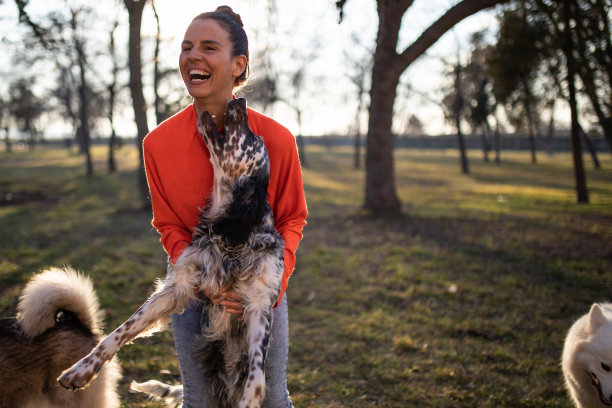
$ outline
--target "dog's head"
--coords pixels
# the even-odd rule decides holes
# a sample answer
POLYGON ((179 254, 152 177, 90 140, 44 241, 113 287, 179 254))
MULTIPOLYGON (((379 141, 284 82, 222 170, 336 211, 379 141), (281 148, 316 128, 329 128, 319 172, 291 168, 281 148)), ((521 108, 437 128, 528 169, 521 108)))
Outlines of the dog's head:
POLYGON ((586 330, 587 338, 581 343, 577 349, 578 357, 583 365, 586 372, 585 375, 589 376, 593 387, 593 392, 596 392, 600 401, 607 406, 612 406, 612 316, 609 315, 611 311, 607 310, 603 305, 594 304, 589 312, 586 330))
POLYGON ((243 176, 269 176, 269 163, 268 154, 264 144, 263 138, 252 132, 248 124, 248 117, 245 98, 231 100, 227 105, 225 116, 223 132, 219 133, 213 121, 212 115, 208 112, 203 112, 200 116, 198 126, 200 132, 211 154, 211 161, 216 171, 220 171, 233 182, 243 176))

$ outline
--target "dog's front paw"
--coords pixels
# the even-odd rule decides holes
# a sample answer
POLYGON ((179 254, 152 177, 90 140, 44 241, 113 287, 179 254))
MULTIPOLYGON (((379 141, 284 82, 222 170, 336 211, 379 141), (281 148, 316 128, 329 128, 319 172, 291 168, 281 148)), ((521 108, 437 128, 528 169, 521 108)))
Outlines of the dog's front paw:
POLYGON ((88 358, 84 358, 70 368, 64 371, 57 380, 63 387, 72 390, 84 388, 90 384, 97 375, 103 363, 104 362, 95 362, 88 358))

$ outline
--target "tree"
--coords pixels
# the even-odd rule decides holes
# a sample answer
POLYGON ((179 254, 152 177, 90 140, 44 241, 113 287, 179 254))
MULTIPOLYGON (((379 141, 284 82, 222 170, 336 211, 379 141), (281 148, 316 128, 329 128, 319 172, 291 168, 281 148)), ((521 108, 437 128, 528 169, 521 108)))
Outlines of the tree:
POLYGON ((12 152, 12 148, 11 141, 9 137, 9 117, 10 113, 9 108, 9 103, 4 98, 0 96, 0 129, 4 130, 5 134, 5 150, 8 154, 12 152))
POLYGON ((32 78, 22 78, 10 84, 9 89, 9 93, 10 97, 9 102, 9 111, 20 131, 24 132, 27 137, 29 149, 32 150, 36 141, 40 138, 41 134, 37 124, 40 117, 45 111, 45 106, 42 100, 33 93, 32 88, 36 81, 32 78))
POLYGON ((303 92, 305 83, 307 66, 306 63, 310 58, 309 58, 300 63, 294 72, 290 74, 290 82, 292 86, 293 93, 292 97, 287 99, 285 98, 279 99, 287 104, 290 108, 295 111, 298 129, 297 136, 296 136, 300 162, 304 167, 308 166, 306 155, 303 133, 302 132, 302 106, 301 99, 303 92))
POLYGON ((84 9, 80 9, 71 9, 69 24, 71 31, 72 46, 76 54, 76 61, 78 69, 79 121, 79 126, 77 134, 82 150, 86 157, 86 165, 87 175, 91 176, 93 173, 93 166, 90 148, 91 141, 90 130, 90 99, 88 99, 90 86, 86 78, 87 62, 87 58, 85 52, 85 41, 79 32, 83 24, 78 17, 84 13, 84 9))
POLYGON ((422 121, 415 114, 411 114, 408 118, 405 128, 405 132, 407 135, 418 136, 423 136, 425 133, 424 125, 422 121))
MULTIPOLYGON (((612 39, 610 27, 610 14, 612 10, 612 3, 608 0, 574 0, 565 6, 570 14, 572 23, 573 49, 574 58, 580 62, 575 65, 576 72, 583 86, 583 91, 589 99, 603 131, 610 151, 612 154, 612 39)), ((554 21, 555 17, 555 3, 539 0, 535 3, 554 21)))
POLYGON ((582 47, 577 43, 582 40, 576 37, 574 27, 578 25, 577 21, 580 17, 580 8, 575 1, 564 0, 560 5, 556 3, 554 11, 549 4, 541 0, 536 0, 537 11, 543 12, 548 21, 549 36, 552 45, 560 48, 565 59, 566 71, 566 80, 568 95, 568 102, 571 114, 571 138, 577 199, 578 203, 588 203, 589 199, 582 155, 581 130, 578 119, 578 114, 576 80, 579 65, 588 63, 580 52, 575 52, 582 47))
MULTIPOLYGON (((73 135, 76 136, 79 125, 77 99, 76 80, 73 75, 71 68, 68 64, 62 65, 58 64, 58 75, 56 83, 56 87, 52 92, 52 96, 57 100, 59 104, 58 108, 62 116, 72 125, 73 135)), ((68 146, 71 146, 71 139, 68 144, 68 146)))
POLYGON ((542 64, 546 57, 545 52, 545 28, 535 22, 528 11, 519 3, 518 6, 506 8, 499 17, 499 32, 497 42, 490 50, 486 59, 487 65, 487 71, 493 82, 493 90, 496 101, 504 105, 508 118, 517 131, 526 125, 529 136, 532 164, 537 162, 535 139, 535 134, 539 132, 539 113, 543 98, 535 89, 536 80, 539 76, 542 64))
POLYGON ((289 78, 289 83, 292 93, 289 98, 281 97, 278 100, 283 102, 295 112, 297 121, 298 131, 296 136, 300 161, 303 166, 307 167, 308 165, 302 128, 303 101, 306 82, 311 77, 308 73, 309 64, 313 62, 318 56, 318 39, 314 38, 312 42, 312 49, 304 53, 297 50, 293 50, 291 60, 295 62, 294 69, 286 72, 289 78))
POLYGON ((351 52, 345 52, 345 59, 350 68, 347 77, 355 87, 355 93, 357 97, 357 105, 354 122, 354 168, 358 170, 361 166, 361 147, 362 143, 361 136, 361 121, 362 113, 366 107, 366 97, 368 90, 368 78, 371 74, 374 50, 361 44, 357 36, 355 34, 352 38, 351 52), (365 50, 362 56, 359 55, 355 56, 355 49, 360 48, 365 50))
POLYGON ((567 0, 563 0, 562 11, 564 22, 564 35, 563 39, 564 45, 564 52, 566 56, 567 66, 567 78, 569 97, 569 103, 571 111, 571 122, 572 146, 577 194, 577 199, 579 203, 588 203, 589 199, 586 184, 586 177, 582 160, 582 151, 579 127, 575 85, 576 65, 576 61, 573 55, 573 50, 576 46, 574 43, 570 30, 571 24, 571 19, 570 2, 567 0))
POLYGON ((90 22, 87 17, 91 15, 91 10, 88 6, 64 3, 65 7, 59 7, 48 12, 43 22, 46 26, 39 22, 35 22, 25 10, 29 0, 14 0, 19 10, 20 21, 29 27, 38 41, 38 45, 49 55, 59 68, 60 91, 58 97, 72 121, 80 147, 86 158, 86 170, 88 175, 93 175, 93 165, 90 152, 90 128, 93 124, 94 119, 100 114, 101 110, 94 113, 93 107, 101 107, 98 96, 88 78, 88 73, 91 69, 88 55, 85 51, 91 48, 88 40, 86 27, 90 22), (76 98, 76 107, 72 106, 76 98))
POLYGON ((137 128, 137 142, 139 154, 138 185, 141 197, 146 208, 150 208, 150 202, 148 199, 148 188, 144 164, 144 160, 142 143, 148 133, 147 112, 147 107, 144 96, 142 80, 141 34, 141 28, 143 11, 147 1, 145 0, 123 0, 129 15, 129 43, 128 62, 130 77, 129 85, 131 94, 135 120, 137 128))
POLYGON ((462 119, 467 116, 467 110, 468 106, 463 77, 465 69, 457 56, 457 62, 453 64, 451 72, 453 85, 449 89, 449 91, 443 99, 442 106, 445 111, 445 116, 447 120, 455 125, 457 140, 460 156, 460 160, 461 170, 463 174, 469 174, 469 162, 466 147, 465 140, 462 129, 462 119))
POLYGON ((176 113, 176 106, 180 105, 181 96, 176 96, 184 94, 184 84, 181 82, 175 84, 170 80, 176 78, 177 67, 164 68, 161 63, 160 52, 163 41, 159 16, 153 0, 151 0, 151 4, 156 24, 155 49, 154 48, 153 66, 154 70, 153 75, 153 83, 154 107, 156 123, 158 124, 176 113), (167 85, 165 94, 163 91, 164 85, 167 85))
POLYGON ((115 33, 119 23, 118 18, 113 24, 110 33, 109 44, 108 48, 112 63, 111 78, 111 82, 107 85, 108 97, 108 109, 107 114, 111 130, 111 134, 109 139, 108 162, 108 169, 111 173, 116 171, 115 149, 117 145, 117 138, 114 123, 114 113, 117 93, 118 75, 120 69, 115 42, 115 33))
MULTIPOLYGON (((445 33, 460 21, 477 12, 501 3, 508 0, 462 0, 448 10, 428 28, 409 46, 401 52, 396 52, 402 18, 409 7, 413 5, 413 0, 377 0, 377 9, 379 21, 372 73, 370 96, 370 106, 367 141, 366 168, 365 207, 377 214, 393 214, 401 211, 401 204, 397 195, 393 159, 393 136, 391 130, 394 103, 400 76, 407 68, 445 33)), ((339 0, 336 4, 342 20, 346 0, 339 0)))
MULTIPOLYGON (((602 129, 610 151, 612 154, 612 45, 609 16, 612 10, 612 5, 609 1, 595 0, 574 0, 567 5, 572 27, 568 34, 574 46, 572 50, 572 57, 576 62, 574 68, 582 86, 575 91, 586 95, 602 129)), ((532 12, 545 15, 542 20, 549 28, 550 48, 561 50, 565 58, 568 57, 562 42, 558 39, 564 38, 564 18, 556 4, 549 1, 536 0, 532 12)), ((563 87, 559 85, 560 94, 563 94, 563 87)))
POLYGON ((266 30, 261 32, 255 31, 255 35, 263 45, 256 50, 255 55, 251 57, 251 61, 257 61, 257 70, 258 74, 251 79, 249 79, 248 88, 242 88, 241 91, 247 93, 249 102, 257 106, 261 111, 265 112, 277 102, 281 100, 280 89, 280 74, 279 70, 275 64, 273 55, 278 51, 277 41, 273 40, 276 34, 276 29, 278 25, 278 20, 276 0, 268 0, 267 5, 267 11, 265 21, 266 30))
POLYGON ((466 74, 465 79, 467 91, 467 99, 469 107, 469 115, 468 119, 471 125, 473 133, 480 132, 482 141, 483 159, 486 163, 489 161, 488 153, 490 149, 488 139, 491 129, 488 119, 495 107, 494 99, 492 95, 490 80, 486 74, 486 57, 489 47, 484 44, 484 39, 485 31, 473 33, 470 41, 472 46, 470 60, 465 69, 466 74))

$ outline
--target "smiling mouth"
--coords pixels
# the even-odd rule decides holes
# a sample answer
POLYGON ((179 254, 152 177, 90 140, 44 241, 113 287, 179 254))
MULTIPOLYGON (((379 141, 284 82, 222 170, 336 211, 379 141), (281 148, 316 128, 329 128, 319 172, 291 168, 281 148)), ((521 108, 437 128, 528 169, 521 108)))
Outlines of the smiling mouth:
POLYGON ((595 387, 598 393, 598 396, 603 405, 609 406, 612 406, 612 401, 607 400, 607 399, 603 394, 600 381, 594 373, 587 369, 586 371, 587 373, 590 377, 592 381, 592 383, 595 387))
POLYGON ((204 82, 210 78, 211 74, 207 72, 200 70, 191 70, 188 72, 190 80, 194 83, 203 82, 204 82))

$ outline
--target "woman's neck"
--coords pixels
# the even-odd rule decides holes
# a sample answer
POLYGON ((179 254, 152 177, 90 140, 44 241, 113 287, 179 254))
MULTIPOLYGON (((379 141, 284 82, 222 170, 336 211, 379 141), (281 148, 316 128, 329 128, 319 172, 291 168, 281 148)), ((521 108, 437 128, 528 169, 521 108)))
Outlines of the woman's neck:
POLYGON ((218 129, 222 128, 224 123, 224 119, 227 103, 232 99, 231 95, 230 98, 226 100, 216 101, 210 101, 194 100, 194 106, 198 119, 203 112, 208 111, 213 117, 213 121, 218 129))

